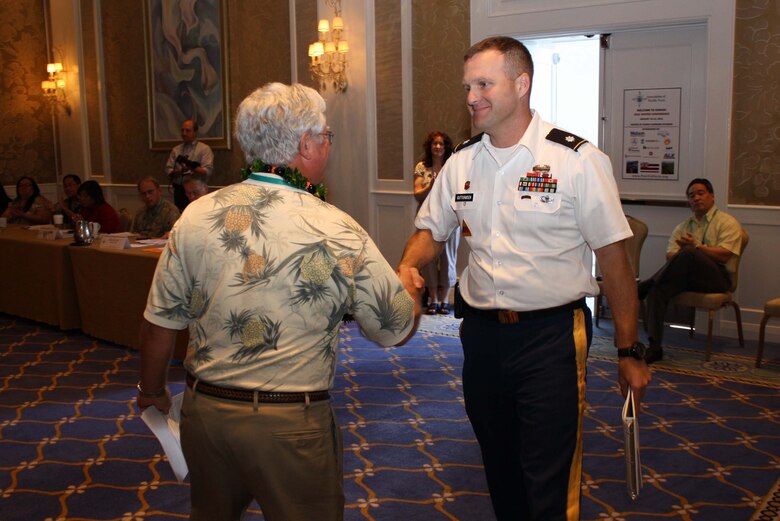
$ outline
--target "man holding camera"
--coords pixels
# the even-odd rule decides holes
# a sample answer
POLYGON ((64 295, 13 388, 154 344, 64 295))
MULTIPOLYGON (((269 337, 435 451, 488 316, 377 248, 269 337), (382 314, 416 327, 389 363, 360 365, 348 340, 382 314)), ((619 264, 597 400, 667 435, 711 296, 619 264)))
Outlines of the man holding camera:
POLYGON ((165 172, 168 176, 174 189, 174 203, 182 212, 189 202, 183 187, 183 179, 194 173, 201 174, 207 181, 213 171, 213 153, 210 147, 204 143, 197 141, 198 127, 197 122, 192 119, 186 119, 181 126, 181 135, 183 142, 172 149, 165 167, 165 172))

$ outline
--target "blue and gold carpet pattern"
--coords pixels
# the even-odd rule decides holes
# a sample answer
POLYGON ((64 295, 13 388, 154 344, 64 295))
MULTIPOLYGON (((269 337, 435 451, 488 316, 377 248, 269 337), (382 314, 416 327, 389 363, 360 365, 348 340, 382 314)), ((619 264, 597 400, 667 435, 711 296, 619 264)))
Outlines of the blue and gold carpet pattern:
MULTIPOLYGON (((156 440, 145 427, 133 405, 138 364, 137 354, 77 333, 64 333, 46 326, 0 314, 0 521, 59 520, 187 520, 189 485, 177 483, 156 440)), ((745 368, 752 365, 747 357, 727 356, 727 363, 702 364, 700 351, 677 350, 653 368, 653 378, 640 420, 644 487, 639 498, 632 502, 625 492, 622 432, 619 419, 622 402, 617 390, 616 365, 609 339, 596 337, 589 360, 588 405, 584 427, 582 520, 627 521, 670 519, 703 521, 778 520, 780 468, 780 365, 770 361, 760 373, 745 368)), ((439 520, 486 521, 493 519, 477 444, 465 414, 460 376, 462 354, 457 334, 458 321, 444 317, 425 317, 419 333, 405 347, 381 349, 364 339, 354 325, 343 327, 333 397, 344 438, 346 519, 386 521, 439 520)), ((182 390, 183 370, 172 368, 172 391, 182 390)), ((255 504, 246 519, 263 519, 255 504)))

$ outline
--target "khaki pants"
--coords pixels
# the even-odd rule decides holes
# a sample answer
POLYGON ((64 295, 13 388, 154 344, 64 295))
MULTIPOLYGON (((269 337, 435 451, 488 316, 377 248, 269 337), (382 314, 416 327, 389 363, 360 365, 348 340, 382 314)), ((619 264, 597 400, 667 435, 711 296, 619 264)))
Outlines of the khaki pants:
POLYGON ((188 465, 191 485, 192 520, 212 521, 239 520, 253 498, 257 500, 267 521, 342 520, 344 505, 341 437, 329 400, 294 404, 260 404, 255 412, 252 403, 221 399, 194 392, 186 388, 182 409, 181 438, 183 450, 188 465))

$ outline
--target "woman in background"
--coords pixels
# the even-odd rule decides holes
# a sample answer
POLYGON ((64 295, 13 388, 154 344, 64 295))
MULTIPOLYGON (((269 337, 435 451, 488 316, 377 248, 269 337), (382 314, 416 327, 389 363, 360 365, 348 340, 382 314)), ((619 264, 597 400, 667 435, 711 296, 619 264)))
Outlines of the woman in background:
POLYGON ((80 208, 79 213, 74 215, 74 222, 77 223, 83 219, 89 222, 98 222, 100 225, 100 233, 105 233, 110 234, 122 231, 118 214, 114 208, 105 201, 102 189, 96 181, 92 180, 87 180, 78 187, 78 195, 80 203, 80 208))
POLYGON ((63 216, 63 222, 67 225, 72 225, 75 216, 78 212, 80 208, 80 203, 78 193, 78 189, 81 183, 80 177, 74 174, 69 174, 63 177, 62 182, 64 196, 49 209, 54 213, 62 212, 63 216))
MULTIPOLYGON (((457 276, 456 268, 457 252, 460 234, 456 229, 446 243, 440 257, 424 267, 421 273, 426 282, 428 300, 426 304, 426 314, 449 314, 450 310, 449 297, 450 288, 455 285, 457 276)), ((428 195, 442 167, 452 153, 453 145, 451 138, 445 133, 440 131, 433 131, 427 137, 423 145, 424 153, 423 159, 415 165, 414 178, 414 195, 418 203, 418 209, 428 195)))
POLYGON ((17 196, 8 206, 8 207, 1 216, 8 218, 8 223, 30 225, 48 224, 52 222, 52 214, 49 208, 51 203, 44 196, 40 195, 40 191, 39 187, 34 179, 25 175, 19 179, 16 184, 16 190, 17 196))

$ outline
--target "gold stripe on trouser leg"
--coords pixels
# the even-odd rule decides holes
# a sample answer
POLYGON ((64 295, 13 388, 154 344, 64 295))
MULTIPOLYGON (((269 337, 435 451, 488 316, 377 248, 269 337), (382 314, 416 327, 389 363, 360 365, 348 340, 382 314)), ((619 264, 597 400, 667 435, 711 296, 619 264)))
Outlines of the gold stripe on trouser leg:
POLYGON ((582 309, 575 309, 573 315, 573 339, 576 352, 578 396, 578 415, 576 445, 569 476, 567 507, 567 521, 579 521, 582 465, 582 423, 585 405, 586 383, 587 343, 587 336, 585 324, 585 316, 582 309))

